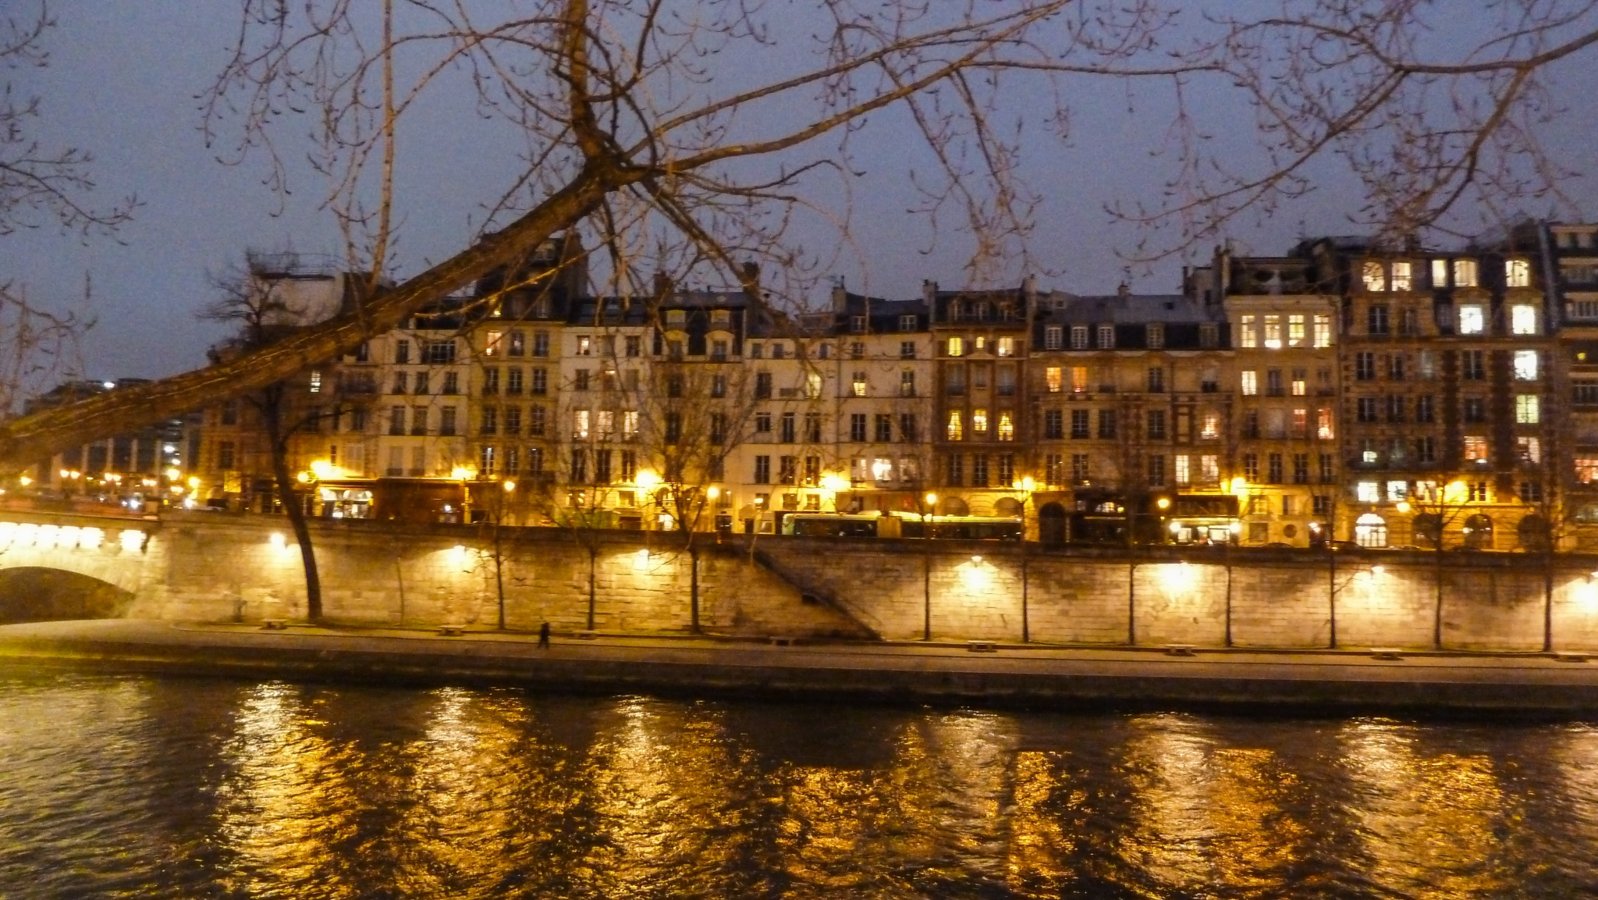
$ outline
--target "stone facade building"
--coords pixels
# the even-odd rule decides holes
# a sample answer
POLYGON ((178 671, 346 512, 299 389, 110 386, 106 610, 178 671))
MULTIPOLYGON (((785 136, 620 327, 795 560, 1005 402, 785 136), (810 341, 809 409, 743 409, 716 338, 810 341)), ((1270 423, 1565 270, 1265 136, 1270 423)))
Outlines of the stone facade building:
MULTIPOLYGON (((1039 290, 1030 279, 1012 289, 949 292, 927 282, 920 297, 889 301, 834 288, 826 308, 800 316, 772 308, 751 268, 734 288, 686 290, 659 279, 648 297, 592 297, 576 240, 552 242, 519 271, 502 273, 308 376, 296 389, 329 412, 294 437, 293 459, 314 477, 323 514, 436 521, 573 522, 617 528, 777 531, 796 513, 885 518, 969 517, 1020 522, 1031 540, 1313 546, 1332 540, 1371 546, 1462 546, 1501 550, 1598 545, 1598 226, 1539 224, 1518 228, 1499 244, 1446 251, 1331 237, 1302 241, 1283 256, 1246 257, 1221 248, 1172 294, 1087 296, 1039 290)), ((241 420, 210 411, 196 473, 228 495, 247 480, 245 457, 223 451, 241 420)))

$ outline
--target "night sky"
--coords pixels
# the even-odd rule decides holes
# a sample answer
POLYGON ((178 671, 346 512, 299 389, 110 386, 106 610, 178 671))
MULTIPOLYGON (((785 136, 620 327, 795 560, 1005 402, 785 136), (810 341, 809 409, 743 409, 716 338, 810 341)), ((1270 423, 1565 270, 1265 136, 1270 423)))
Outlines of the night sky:
MULTIPOLYGON (((317 208, 324 187, 306 167, 292 173, 294 194, 280 198, 263 185, 264 168, 253 160, 230 166, 204 145, 198 99, 220 68, 237 22, 230 4, 73 3, 52 10, 59 26, 48 36, 49 67, 7 72, 15 94, 39 94, 45 106, 37 135, 47 146, 75 146, 93 153, 99 202, 136 194, 141 204, 116 241, 64 235, 49 225, 0 238, 0 277, 23 285, 34 304, 85 310, 99 321, 83 344, 83 375, 94 378, 157 377, 202 365, 206 346, 220 337, 218 325, 196 321, 196 313, 214 294, 210 277, 239 262, 247 248, 337 254, 341 244, 329 216, 317 208)), ((1206 263, 1211 244, 1156 264, 1131 266, 1116 255, 1133 247, 1137 233, 1111 221, 1102 208, 1116 199, 1155 197, 1168 165, 1153 154, 1169 124, 1169 100, 1102 81, 1076 84, 1072 140, 1029 146, 1027 180, 1044 197, 1032 246, 1045 267, 1040 286, 1084 293, 1111 293, 1124 278, 1139 292, 1177 291, 1182 265, 1206 263)), ((484 150, 496 137, 447 123, 431 129, 416 121, 401 148, 398 275, 411 275, 462 247, 482 220, 481 205, 501 188, 507 156, 484 150)), ((869 263, 840 270, 851 288, 897 299, 916 295, 927 277, 947 288, 966 286, 958 229, 930 244, 904 217, 902 142, 887 116, 862 137, 881 149, 856 186, 857 228, 870 235, 869 263)), ((1282 253, 1301 235, 1355 233, 1348 219, 1360 206, 1359 189, 1330 164, 1322 168, 1324 189, 1264 223, 1250 220, 1228 231, 1241 252, 1282 253)), ((1576 105, 1581 120, 1549 129, 1567 167, 1598 171, 1598 143, 1591 138, 1590 98, 1598 94, 1598 52, 1556 70, 1559 100, 1576 105)), ((1193 106, 1223 138, 1236 131, 1235 159, 1251 157, 1250 113, 1233 98, 1198 89, 1193 106)), ((1598 178, 1571 181, 1567 191, 1591 217, 1598 217, 1598 178)), ((289 143, 306 129, 290 124, 282 138, 289 143)), ((1546 202, 1522 212, 1546 216, 1551 210, 1546 202)), ((829 240, 819 232, 805 239, 814 247, 829 240)), ((1036 99, 1017 96, 1019 110, 1036 99)))

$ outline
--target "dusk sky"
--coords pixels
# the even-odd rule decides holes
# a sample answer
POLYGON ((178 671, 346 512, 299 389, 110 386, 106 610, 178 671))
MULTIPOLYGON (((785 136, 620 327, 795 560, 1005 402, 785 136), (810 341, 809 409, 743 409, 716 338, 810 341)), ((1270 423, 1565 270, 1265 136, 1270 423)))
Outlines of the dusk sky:
MULTIPOLYGON (((196 313, 214 294, 209 278, 239 261, 247 248, 338 255, 341 243, 328 215, 316 208, 325 188, 307 168, 292 173, 294 194, 281 198, 264 186, 261 164, 225 165, 203 142, 198 100, 225 59, 237 12, 228 4, 78 3, 52 9, 59 26, 48 36, 49 67, 8 72, 14 93, 39 95, 45 105, 37 136, 48 146, 74 146, 93 153, 99 203, 137 194, 140 205, 117 241, 63 235, 49 225, 4 237, 0 277, 26 286, 27 297, 40 306, 81 309, 99 321, 84 342, 84 377, 158 377, 203 365, 205 348, 222 335, 217 325, 196 321, 196 313)), ((1027 182, 1044 196, 1032 245, 1044 267, 1041 286, 1083 293, 1110 293, 1128 274, 1134 291, 1177 291, 1182 263, 1203 264, 1210 244, 1153 266, 1129 266, 1116 252, 1130 250, 1137 235, 1102 212, 1113 200, 1154 196, 1167 171, 1151 153, 1169 124, 1170 104, 1106 82, 1079 82, 1072 141, 1029 148, 1027 182)), ((463 247, 507 176, 481 144, 494 139, 449 122, 434 130, 413 121, 401 150, 401 225, 396 274, 407 277, 463 247)), ((913 297, 927 277, 947 287, 966 286, 959 234, 943 237, 929 254, 924 230, 904 221, 900 154, 889 128, 868 134, 882 148, 857 189, 857 229, 868 236, 870 263, 841 270, 851 288, 890 298, 913 297)), ((1302 235, 1355 232, 1349 220, 1364 198, 1329 165, 1324 189, 1266 223, 1248 223, 1228 232, 1242 252, 1282 253, 1302 235)), ((1590 98, 1598 94, 1598 58, 1591 54, 1558 69, 1558 99, 1577 108, 1580 121, 1550 131, 1567 167, 1598 172, 1598 143, 1591 134, 1590 98)), ((1194 108, 1220 135, 1252 124, 1247 108, 1218 94, 1196 91, 1194 108)), ((1598 216, 1598 178, 1573 180, 1568 190, 1589 217, 1598 216)), ((1553 209, 1544 201, 1523 213, 1546 216, 1553 209)), ((1245 140, 1235 151, 1243 159, 1251 152, 1245 140)))

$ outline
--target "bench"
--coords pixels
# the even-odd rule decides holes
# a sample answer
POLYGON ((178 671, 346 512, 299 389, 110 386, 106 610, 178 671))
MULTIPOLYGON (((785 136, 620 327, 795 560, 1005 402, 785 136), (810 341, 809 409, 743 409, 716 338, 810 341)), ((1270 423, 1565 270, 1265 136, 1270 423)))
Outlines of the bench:
POLYGON ((465 632, 465 626, 460 624, 445 624, 438 627, 438 634, 445 636, 462 636, 465 632))
POLYGON ((1196 646, 1189 644, 1168 644, 1163 647, 1164 652, 1168 655, 1190 657, 1195 655, 1196 646))
POLYGON ((981 640, 973 640, 966 643, 966 649, 970 652, 997 652, 997 647, 993 642, 981 640))
POLYGON ((288 626, 288 622, 284 619, 271 618, 263 620, 262 628, 269 630, 285 630, 288 626))
POLYGON ((1402 656, 1402 651, 1398 648, 1391 648, 1384 647, 1380 648, 1370 648, 1370 655, 1374 658, 1380 660, 1399 660, 1402 656))

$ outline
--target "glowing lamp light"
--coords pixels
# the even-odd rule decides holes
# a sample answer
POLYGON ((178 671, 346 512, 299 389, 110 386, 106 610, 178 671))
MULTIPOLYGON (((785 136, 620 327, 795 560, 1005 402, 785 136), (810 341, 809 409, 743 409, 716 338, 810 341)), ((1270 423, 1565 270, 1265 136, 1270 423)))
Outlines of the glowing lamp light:
POLYGON ((655 489, 662 483, 661 476, 651 469, 644 469, 637 472, 635 478, 635 484, 646 491, 655 489))
POLYGON ((640 572, 646 570, 650 561, 650 553, 648 548, 640 549, 634 554, 633 569, 640 572))
POLYGON ((144 532, 134 529, 126 529, 121 532, 119 536, 119 544, 124 551, 133 552, 137 551, 143 546, 144 540, 144 532))
POLYGON ((286 539, 282 532, 272 532, 269 537, 269 543, 274 549, 281 550, 285 549, 286 545, 286 539))
POLYGON ((1156 506, 1161 512, 1169 509, 1171 505, 1171 501, 1170 498, 1161 496, 1156 501, 1156 506))
POLYGON ((502 484, 502 488, 505 493, 511 493, 515 491, 517 486, 514 480, 507 479, 502 484))
POLYGON ((849 482, 847 478, 835 472, 829 472, 824 475, 821 480, 821 485, 822 489, 830 493, 836 493, 845 490, 849 487, 849 482))

